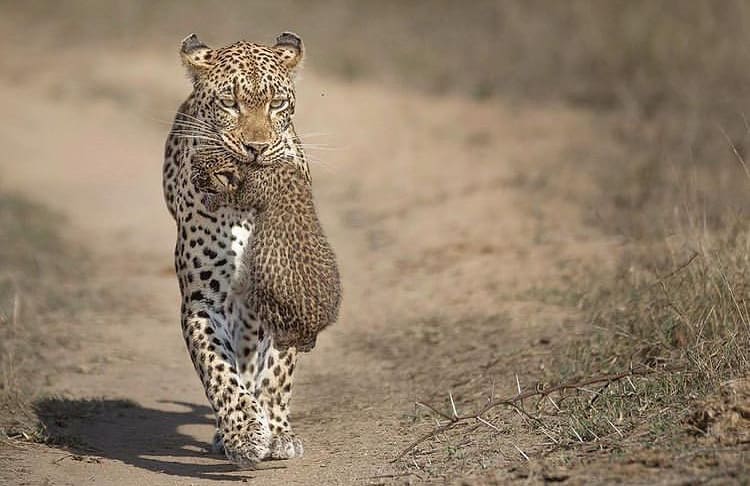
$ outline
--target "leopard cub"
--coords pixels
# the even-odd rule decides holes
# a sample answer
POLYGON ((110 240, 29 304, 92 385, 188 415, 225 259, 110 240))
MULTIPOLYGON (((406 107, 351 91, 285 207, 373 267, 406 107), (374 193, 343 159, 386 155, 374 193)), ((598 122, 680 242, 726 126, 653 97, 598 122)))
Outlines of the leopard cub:
POLYGON ((203 200, 208 210, 215 210, 221 206, 230 206, 245 211, 252 211, 257 214, 251 240, 242 257, 244 265, 247 269, 247 304, 252 315, 271 330, 275 345, 282 350, 293 346, 299 351, 309 351, 314 347, 318 333, 337 319, 342 294, 339 273, 334 253, 323 231, 315 209, 311 187, 307 174, 291 163, 282 161, 266 164, 236 162, 232 157, 221 154, 204 155, 199 152, 192 156, 192 181, 196 188, 204 193, 203 200))

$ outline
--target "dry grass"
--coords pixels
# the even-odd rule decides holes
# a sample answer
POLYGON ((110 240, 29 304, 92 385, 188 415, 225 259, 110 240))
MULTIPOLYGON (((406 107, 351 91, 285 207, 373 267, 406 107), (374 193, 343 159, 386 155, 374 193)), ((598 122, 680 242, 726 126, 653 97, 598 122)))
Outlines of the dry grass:
MULTIPOLYGON (((661 465, 673 468, 689 478, 697 469, 726 467, 726 474, 747 474, 747 420, 739 411, 750 404, 748 396, 726 390, 750 378, 750 345, 748 223, 745 215, 750 185, 743 157, 750 132, 746 119, 748 94, 744 71, 736 62, 748 54, 742 42, 748 23, 746 5, 734 2, 721 4, 696 2, 689 9, 644 21, 660 23, 662 33, 647 37, 653 44, 649 52, 662 52, 664 57, 646 55, 642 71, 662 74, 645 78, 634 92, 632 107, 612 112, 607 149, 585 160, 603 193, 589 196, 589 204, 597 209, 590 220, 606 230, 621 235, 629 244, 616 274, 588 279, 583 306, 592 328, 559 359, 556 374, 544 377, 554 381, 641 367, 682 370, 653 374, 630 383, 620 383, 569 399, 564 411, 583 431, 580 441, 599 445, 600 450, 629 457, 659 453, 661 465), (741 458, 738 464, 724 465, 727 454, 741 458), (731 419, 738 427, 713 427, 731 419), (721 410, 706 421, 707 410, 721 410)), ((563 463, 571 459, 587 462, 597 457, 579 457, 561 452, 550 456, 563 463)))
MULTIPOLYGON (((750 284, 749 239, 746 223, 739 223, 719 233, 694 235, 676 242, 672 239, 656 247, 643 248, 627 255, 614 279, 604 282, 590 296, 587 304, 592 330, 590 336, 575 343, 570 351, 558 361, 562 377, 584 377, 593 373, 610 373, 630 369, 664 370, 630 382, 596 389, 568 401, 566 412, 587 432, 581 434, 582 440, 602 444, 617 450, 655 449, 663 453, 680 454, 706 445, 704 440, 689 440, 686 436, 708 439, 707 426, 696 421, 695 417, 708 402, 722 402, 723 389, 727 384, 750 378, 750 284)), ((745 439, 735 431, 725 431, 721 437, 712 437, 725 445, 741 446, 745 439)), ((750 396, 740 399, 740 407, 750 405, 750 396)))
MULTIPOLYGON (((688 477, 707 473, 719 464, 727 465, 719 480, 747 474, 748 436, 750 425, 750 288, 749 238, 746 226, 740 223, 724 232, 650 246, 629 252, 616 275, 589 277, 581 302, 589 323, 576 338, 558 347, 545 371, 526 370, 516 378, 517 393, 504 397, 476 382, 473 390, 462 390, 463 398, 457 405, 453 394, 445 392, 446 400, 417 404, 414 416, 409 418, 415 440, 396 457, 410 475, 420 478, 492 477, 501 483, 512 478, 558 479, 571 477, 576 465, 587 464, 600 469, 601 478, 611 480, 629 474, 623 465, 636 462, 661 464, 660 474, 688 477), (481 400, 466 400, 475 393, 484 394, 481 400)), ((456 381, 448 389, 462 388, 456 381)))
POLYGON ((92 301, 84 280, 90 268, 83 254, 64 240, 60 233, 65 219, 47 209, 18 196, 0 192, 0 312, 0 442, 16 439, 39 440, 44 437, 32 405, 47 381, 58 371, 63 362, 58 360, 59 355, 75 349, 75 326, 69 325, 92 301))
MULTIPOLYGON (((559 375, 544 377, 553 381, 644 366, 654 369, 675 368, 682 371, 653 374, 631 383, 614 384, 589 397, 584 394, 568 402, 565 412, 587 432, 581 434, 582 442, 594 443, 607 453, 659 454, 661 463, 689 477, 702 467, 715 468, 730 454, 740 458, 739 464, 726 465, 726 474, 747 474, 746 417, 737 411, 750 404, 750 396, 726 392, 733 383, 745 383, 750 375, 750 345, 748 225, 744 210, 747 206, 750 183, 743 157, 750 132, 745 116, 748 99, 744 74, 735 62, 748 53, 738 40, 748 24, 746 6, 728 1, 720 11, 715 4, 699 3, 669 20, 686 23, 673 25, 660 50, 676 55, 675 59, 652 59, 663 75, 644 84, 660 94, 651 105, 643 90, 634 99, 633 108, 612 112, 609 149, 587 160, 603 194, 589 196, 597 211, 591 219, 602 228, 621 235, 629 244, 616 275, 588 280, 583 305, 592 327, 558 362, 559 375), (680 54, 680 47, 692 44, 692 62, 680 54), (731 419, 738 427, 712 427, 731 419), (720 410, 706 422, 706 410, 720 410), (708 42, 696 45, 693 39, 704 39, 708 42)), ((553 456, 563 462, 574 456, 561 453, 553 456)), ((575 460, 591 461, 595 456, 575 460)))

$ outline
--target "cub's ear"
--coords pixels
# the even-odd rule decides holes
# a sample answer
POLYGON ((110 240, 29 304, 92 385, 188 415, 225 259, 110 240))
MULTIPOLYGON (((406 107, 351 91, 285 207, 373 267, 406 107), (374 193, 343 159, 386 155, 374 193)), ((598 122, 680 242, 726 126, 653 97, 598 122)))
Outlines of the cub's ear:
POLYGON ((277 52, 281 59, 283 64, 291 71, 301 63, 304 53, 304 49, 302 40, 297 34, 290 32, 284 32, 277 37, 274 49, 277 52))
POLYGON ((180 51, 181 59, 193 81, 195 81, 212 66, 214 58, 214 54, 212 49, 211 49, 198 39, 197 35, 193 33, 186 37, 181 44, 180 51))

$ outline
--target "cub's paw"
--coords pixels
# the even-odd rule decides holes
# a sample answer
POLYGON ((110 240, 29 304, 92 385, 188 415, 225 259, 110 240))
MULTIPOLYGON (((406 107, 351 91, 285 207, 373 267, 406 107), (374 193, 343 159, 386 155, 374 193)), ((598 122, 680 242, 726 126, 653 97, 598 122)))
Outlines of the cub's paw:
POLYGON ((234 464, 240 468, 251 468, 260 461, 269 457, 270 453, 269 445, 271 440, 270 430, 267 425, 256 418, 240 411, 236 411, 221 420, 221 428, 214 437, 214 448, 219 450, 223 449, 225 456, 234 464))
POLYGON ((289 432, 283 432, 275 433, 272 438, 269 446, 270 452, 270 458, 279 460, 297 458, 302 456, 304 451, 301 440, 291 431, 289 432))

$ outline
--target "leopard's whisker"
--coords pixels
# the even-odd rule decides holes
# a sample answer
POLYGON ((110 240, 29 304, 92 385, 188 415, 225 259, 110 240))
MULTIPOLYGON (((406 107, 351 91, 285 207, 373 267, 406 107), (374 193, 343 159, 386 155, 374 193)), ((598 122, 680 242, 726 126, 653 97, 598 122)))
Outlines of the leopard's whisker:
POLYGON ((188 124, 177 123, 173 125, 173 130, 187 130, 196 131, 202 133, 208 133, 219 136, 214 130, 209 130, 208 128, 197 126, 195 126, 188 124))
POLYGON ((219 155, 227 152, 223 147, 211 146, 199 146, 197 147, 197 151, 204 155, 208 154, 209 155, 214 154, 219 155))
POLYGON ((196 147, 203 151, 214 150, 218 152, 226 152, 226 148, 222 145, 203 143, 204 144, 200 144, 196 147))
POLYGON ((221 143, 221 139, 210 135, 205 135, 201 133, 181 131, 173 131, 172 134, 177 137, 188 138, 201 138, 205 140, 213 140, 214 142, 221 143))
POLYGON ((297 134, 298 138, 309 137, 313 137, 328 136, 332 135, 330 133, 320 132, 309 132, 311 133, 297 134))
POLYGON ((297 146, 304 147, 321 147, 334 148, 334 147, 328 144, 305 143, 298 143, 297 146))
POLYGON ((190 116, 186 114, 181 112, 176 112, 180 117, 169 119, 165 119, 160 117, 148 115, 143 116, 150 121, 158 123, 164 125, 171 126, 177 123, 190 122, 190 123, 201 124, 201 126, 208 128, 213 128, 210 123, 190 116), (193 119, 184 120, 180 119, 181 116, 191 117, 193 119))
POLYGON ((297 156, 291 156, 290 159, 294 160, 306 162, 309 164, 315 165, 323 168, 332 172, 336 170, 335 165, 312 156, 299 157, 297 156))
POLYGON ((346 150, 346 149, 338 147, 316 146, 309 146, 305 145, 300 147, 306 150, 330 151, 339 151, 346 150))
POLYGON ((176 120, 172 123, 175 125, 180 125, 198 127, 202 129, 209 129, 213 130, 214 127, 210 126, 212 125, 198 123, 192 120, 176 120))
POLYGON ((176 111, 177 115, 183 116, 205 126, 210 127, 211 125, 207 122, 192 115, 180 111, 176 111))
POLYGON ((207 149, 202 149, 196 152, 199 153, 205 156, 221 155, 227 153, 221 148, 211 148, 207 149))
POLYGON ((219 135, 215 132, 202 127, 187 125, 179 124, 175 124, 172 128, 173 131, 194 131, 198 133, 209 134, 217 136, 219 135))
POLYGON ((172 129, 189 129, 212 133, 217 133, 213 127, 194 124, 189 122, 187 123, 181 121, 173 123, 172 129))
POLYGON ((218 141, 219 139, 218 135, 212 133, 199 131, 193 129, 189 129, 179 128, 180 129, 173 130, 172 133, 179 134, 192 134, 206 136, 210 136, 216 138, 218 141))
POLYGON ((177 138, 190 139, 202 140, 206 140, 216 142, 220 142, 220 140, 216 139, 216 138, 190 134, 175 134, 173 135, 177 138))
POLYGON ((175 120, 167 120, 160 118, 149 116, 144 116, 144 118, 148 119, 148 120, 159 124, 164 125, 170 126, 174 124, 175 120))

